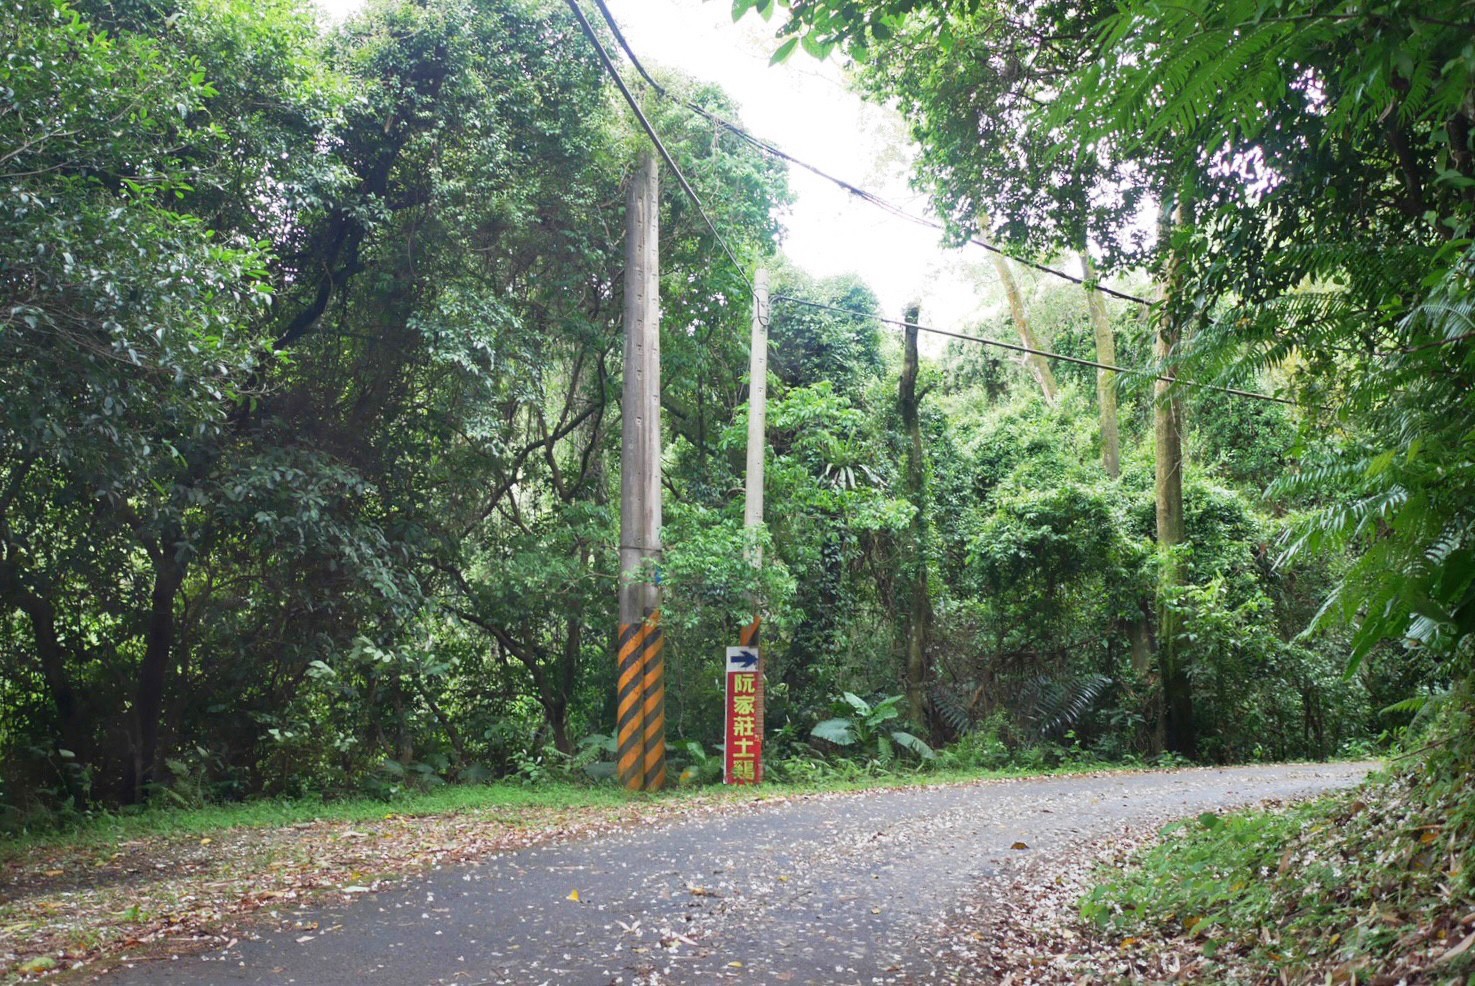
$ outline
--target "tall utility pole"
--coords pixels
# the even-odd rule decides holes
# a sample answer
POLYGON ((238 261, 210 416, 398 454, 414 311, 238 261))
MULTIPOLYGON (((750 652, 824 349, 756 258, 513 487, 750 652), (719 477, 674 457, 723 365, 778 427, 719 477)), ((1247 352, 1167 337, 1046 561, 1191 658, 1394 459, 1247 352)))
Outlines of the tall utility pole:
MULTIPOLYGON (((764 478, 766 443, 766 420, 769 304, 768 297, 768 271, 760 268, 754 278, 754 303, 751 331, 749 405, 745 491, 745 528, 756 528, 762 526, 764 509, 764 478)), ((761 549, 755 549, 753 564, 761 566, 761 549)))
POLYGON ((655 155, 647 150, 641 157, 628 194, 626 233, 624 382, 622 408, 619 640, 617 690, 617 765, 620 784, 632 790, 660 790, 665 778, 663 639, 660 623, 660 593, 655 570, 661 556, 660 530, 662 522, 660 474, 661 455, 658 266, 659 190, 655 155))
MULTIPOLYGON (((764 524, 764 503, 769 305, 768 294, 769 274, 761 268, 754 278, 754 302, 751 333, 750 360, 749 408, 745 486, 745 527, 755 531, 764 524)), ((765 664, 759 638, 761 619, 755 600, 753 621, 740 634, 740 645, 755 649, 758 656, 756 690, 756 727, 760 750, 763 740, 765 701, 765 664)), ((755 568, 762 568, 762 546, 754 545, 750 559, 755 568)), ((762 759, 758 760, 755 770, 754 783, 762 781, 762 759)))

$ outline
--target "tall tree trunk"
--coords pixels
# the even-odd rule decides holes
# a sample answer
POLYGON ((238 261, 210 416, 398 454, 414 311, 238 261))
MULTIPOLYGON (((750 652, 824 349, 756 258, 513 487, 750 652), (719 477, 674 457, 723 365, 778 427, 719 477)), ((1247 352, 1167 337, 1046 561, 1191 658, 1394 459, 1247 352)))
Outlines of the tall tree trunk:
POLYGON ((1154 646, 1151 629, 1152 599, 1143 599, 1140 604, 1140 614, 1125 621, 1128 636, 1132 666, 1135 680, 1146 685, 1147 689, 1139 698, 1146 725, 1141 737, 1150 756, 1160 754, 1164 749, 1163 717, 1161 710, 1161 694, 1152 678, 1153 668, 1154 646))
POLYGON ((568 615, 566 632, 558 669, 558 689, 550 704, 546 706, 547 719, 552 731, 556 749, 567 755, 574 754, 574 744, 568 730, 568 708, 573 699, 577 681, 577 674, 582 644, 582 615, 576 608, 568 615))
MULTIPOLYGON (((988 252, 992 264, 1003 286, 1015 326, 1024 347, 1033 350, 1042 349, 1030 326, 1020 291, 1007 258, 991 248, 988 252)), ((1045 401, 1052 405, 1056 403, 1058 395, 1058 385, 1047 361, 1035 353, 1025 355, 1025 363, 1041 388, 1045 401)), ((986 243, 990 242, 984 238, 990 222, 986 215, 978 219, 979 237, 986 243)))
MULTIPOLYGON (((1113 480, 1120 475, 1120 447, 1118 414, 1114 372, 1097 368, 1097 388, 1103 468, 1113 480)), ((1088 252, 1083 248, 1079 254, 1086 285, 1087 302, 1095 339, 1096 360, 1100 363, 1116 365, 1116 354, 1113 333, 1103 297, 1096 286, 1097 275, 1088 252)))
MULTIPOLYGON (((1191 758, 1195 753, 1192 694, 1187 667, 1180 650, 1181 620, 1169 602, 1183 580, 1175 547, 1184 540, 1182 400, 1171 384, 1160 379, 1155 383, 1154 426, 1156 526, 1161 568, 1158 607, 1158 663, 1162 681, 1165 741, 1169 750, 1191 758)), ((1182 286, 1182 257, 1175 249, 1168 254, 1162 309, 1158 320, 1154 352, 1160 364, 1174 355, 1182 339, 1182 320, 1177 310, 1182 286)), ((1189 222, 1188 203, 1180 198, 1169 219, 1165 214, 1160 232, 1165 246, 1170 242, 1173 231, 1189 222)))
POLYGON ((131 776, 125 795, 133 804, 144 800, 147 788, 156 778, 160 727, 168 669, 175 637, 175 601, 183 583, 187 565, 178 558, 178 537, 163 537, 151 552, 154 569, 144 655, 139 671, 134 701, 135 719, 135 745, 131 776))
POLYGON ((909 604, 905 638, 906 692, 910 716, 918 727, 926 728, 925 689, 930 673, 929 651, 932 610, 928 588, 928 574, 926 552, 928 529, 925 498, 925 466, 919 415, 920 398, 916 386, 919 368, 918 343, 919 306, 911 305, 905 311, 905 344, 898 399, 900 415, 909 440, 906 457, 906 478, 907 494, 914 508, 910 531, 909 604))
MULTIPOLYGON (((73 754, 78 764, 90 763, 91 751, 88 747, 84 712, 66 669, 65 652, 58 629, 55 606, 47 595, 28 584, 19 567, 9 559, 0 559, 0 599, 9 602, 26 615, 30 622, 44 682, 57 715, 58 733, 56 746, 73 754)), ((79 809, 86 808, 87 794, 69 773, 67 777, 68 793, 79 809)))

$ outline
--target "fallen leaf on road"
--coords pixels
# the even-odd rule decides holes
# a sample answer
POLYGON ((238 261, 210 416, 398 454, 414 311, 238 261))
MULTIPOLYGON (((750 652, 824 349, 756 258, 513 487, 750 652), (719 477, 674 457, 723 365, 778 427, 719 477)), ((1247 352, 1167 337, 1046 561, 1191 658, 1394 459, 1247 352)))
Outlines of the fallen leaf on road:
POLYGON ((566 899, 575 902, 581 902, 580 892, 575 888, 569 894, 566 899))

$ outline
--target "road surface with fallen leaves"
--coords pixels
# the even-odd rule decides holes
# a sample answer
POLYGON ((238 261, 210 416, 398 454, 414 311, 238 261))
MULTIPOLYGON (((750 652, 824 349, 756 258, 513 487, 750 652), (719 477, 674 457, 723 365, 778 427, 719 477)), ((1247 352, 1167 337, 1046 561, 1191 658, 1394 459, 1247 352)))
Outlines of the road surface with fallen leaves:
POLYGON ((390 891, 358 892, 342 907, 288 911, 247 924, 225 948, 125 966, 97 980, 107 984, 301 984, 305 986, 485 984, 576 986, 734 982, 812 984, 865 984, 993 980, 986 968, 964 969, 969 952, 948 945, 949 916, 1011 906, 1007 890, 1023 872, 1048 882, 1053 859, 1081 869, 1080 848, 1126 831, 1153 829, 1171 819, 1258 802, 1301 798, 1361 781, 1372 764, 1329 764, 1103 774, 810 796, 721 807, 692 817, 663 819, 633 830, 496 854, 439 868, 390 891))

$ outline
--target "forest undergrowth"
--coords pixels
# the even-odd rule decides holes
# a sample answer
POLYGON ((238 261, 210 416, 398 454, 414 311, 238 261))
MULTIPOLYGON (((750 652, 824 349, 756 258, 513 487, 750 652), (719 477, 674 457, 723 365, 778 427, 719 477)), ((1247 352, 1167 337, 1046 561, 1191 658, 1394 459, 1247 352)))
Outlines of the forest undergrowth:
POLYGON ((1081 915, 1094 930, 1121 949, 1158 956, 1152 967, 1166 968, 1161 956, 1173 955, 1179 979, 1220 983, 1465 984, 1475 980, 1475 788, 1470 783, 1472 707, 1467 693, 1461 702, 1451 702, 1432 744, 1397 759, 1362 787, 1289 809, 1203 815, 1167 826, 1155 847, 1119 858, 1096 874, 1097 884, 1081 898, 1081 915))

